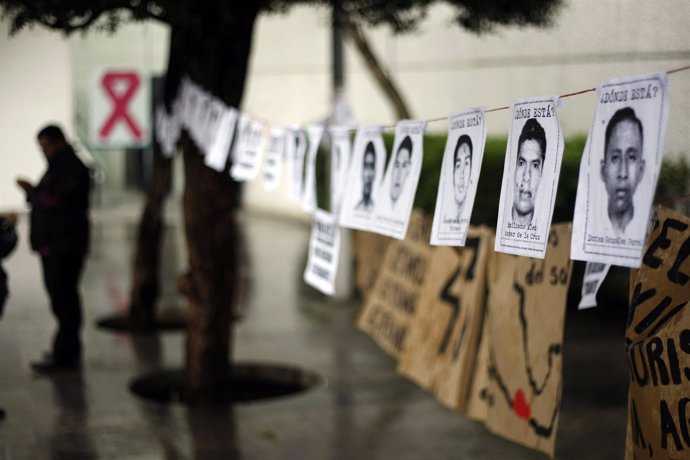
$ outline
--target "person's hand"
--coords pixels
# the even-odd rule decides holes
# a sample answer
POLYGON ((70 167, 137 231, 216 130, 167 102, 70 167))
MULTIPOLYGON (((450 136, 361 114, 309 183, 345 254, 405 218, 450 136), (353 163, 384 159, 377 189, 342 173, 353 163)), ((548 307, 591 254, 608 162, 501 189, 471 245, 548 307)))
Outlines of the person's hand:
POLYGON ((18 178, 16 181, 17 185, 24 190, 24 192, 28 193, 29 192, 34 188, 32 184, 28 181, 22 178, 18 178))

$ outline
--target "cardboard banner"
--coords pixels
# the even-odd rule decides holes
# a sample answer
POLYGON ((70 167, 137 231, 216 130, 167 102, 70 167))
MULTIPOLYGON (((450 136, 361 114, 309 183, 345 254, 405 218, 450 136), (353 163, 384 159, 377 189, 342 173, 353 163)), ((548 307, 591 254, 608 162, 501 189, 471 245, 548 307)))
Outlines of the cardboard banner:
POLYGON ((482 227, 470 229, 466 247, 462 248, 438 247, 431 250, 428 267, 415 312, 410 324, 404 349, 399 360, 399 372, 413 380, 447 406, 458 411, 464 411, 469 388, 484 315, 484 299, 486 284, 486 263, 493 232, 482 227))
POLYGON ((569 256, 571 232, 570 224, 558 224, 551 227, 544 261, 496 253, 489 276, 488 318, 489 326, 489 389, 485 399, 489 402, 485 424, 492 432, 518 443, 553 456, 560 410, 562 379, 562 351, 565 311, 572 266, 569 256))
POLYGON ((302 209, 306 212, 310 213, 314 212, 317 206, 316 173, 316 159, 324 130, 324 125, 318 124, 307 126, 307 133, 309 142, 305 164, 305 169, 304 184, 302 194, 301 203, 302 209))
POLYGON ((285 148, 285 152, 288 168, 289 186, 290 198, 292 202, 300 203, 302 199, 304 164, 304 159, 306 147, 306 141, 304 132, 300 129, 298 125, 291 125, 286 128, 285 148))
POLYGON ((205 165, 219 172, 224 171, 226 166, 234 135, 235 127, 238 117, 238 112, 233 108, 225 108, 218 125, 216 136, 207 154, 204 159, 205 165))
POLYGON ((391 240, 390 238, 370 232, 360 231, 352 231, 353 256, 355 263, 355 285, 362 295, 362 299, 366 300, 374 286, 379 274, 387 248, 391 240))
POLYGON ((257 176, 260 168, 266 136, 265 135, 265 128, 263 124, 247 116, 246 121, 238 132, 237 157, 232 166, 230 173, 231 177, 237 181, 245 181, 254 180, 257 176))
POLYGON ((482 109, 469 109, 464 111, 454 113, 449 118, 448 134, 442 164, 431 236, 431 245, 464 246, 471 216, 482 162, 487 130, 484 115, 482 109))
POLYGON ((596 296, 610 268, 610 264, 604 264, 593 262, 587 262, 585 268, 585 272, 583 277, 581 295, 581 299, 578 305, 578 310, 597 307, 596 296))
POLYGON ((330 179, 330 205, 331 211, 339 220, 342 202, 347 182, 347 172, 350 161, 351 151, 350 128, 343 126, 333 126, 329 128, 331 144, 330 179))
POLYGON ((414 212, 411 218, 406 239, 401 241, 393 241, 389 244, 384 257, 381 270, 371 293, 367 298, 358 320, 358 327, 369 334, 387 353, 397 358, 404 348, 410 322, 414 315, 422 285, 428 270, 430 248, 427 243, 430 231, 431 221, 420 212, 414 212))
POLYGON ((627 459, 681 459, 690 456, 690 305, 690 218, 662 207, 658 212, 658 219, 646 245, 640 270, 631 270, 630 304, 626 334, 626 348, 630 382, 629 389, 627 459))
POLYGON ((511 125, 504 164, 504 169, 496 231, 495 251, 543 259, 546 251, 559 177, 564 146, 562 131, 557 117, 558 98, 550 96, 514 101, 511 105, 511 125))
POLYGON ((397 123, 393 149, 383 181, 375 197, 374 221, 372 230, 378 233, 398 239, 404 239, 412 208, 420 174, 423 157, 423 139, 427 122, 423 120, 404 120, 397 123))
POLYGON ((612 264, 630 267, 639 267, 662 158, 663 144, 669 108, 666 73, 609 80, 598 88, 599 101, 581 162, 573 223, 572 259, 612 264))
POLYGON ((333 295, 335 291, 335 280, 337 273, 338 260, 340 251, 340 230, 335 221, 335 216, 320 209, 316 209, 313 215, 313 221, 310 239, 308 260, 303 277, 305 282, 328 295, 333 295))
POLYGON ((262 181, 265 190, 270 191, 274 191, 279 187, 281 178, 283 157, 285 152, 286 133, 284 129, 280 128, 272 128, 270 133, 263 172, 262 181))
MULTIPOLYGON (((483 321, 480 330, 474 368, 471 374, 467 400, 464 412, 468 417, 478 421, 485 422, 488 412, 488 408, 494 404, 494 398, 490 391, 489 360, 489 342, 490 338, 489 323, 489 311, 485 307, 483 321)), ((491 252, 487 258, 487 273, 491 272, 491 265, 495 252, 491 252)))
POLYGON ((340 216, 340 225, 348 228, 371 231, 373 227, 374 208, 376 203, 374 198, 379 195, 378 191, 383 177, 386 159, 386 151, 382 136, 383 126, 375 125, 364 125, 359 128, 356 134, 352 158, 347 174, 346 184, 340 216))

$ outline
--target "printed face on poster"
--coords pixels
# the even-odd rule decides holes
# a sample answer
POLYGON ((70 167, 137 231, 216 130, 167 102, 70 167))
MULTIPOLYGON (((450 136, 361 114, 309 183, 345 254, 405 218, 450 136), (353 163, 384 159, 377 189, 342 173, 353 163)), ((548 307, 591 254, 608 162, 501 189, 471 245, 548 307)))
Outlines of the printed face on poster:
POLYGON ((452 114, 449 118, 449 129, 443 158, 431 238, 431 245, 464 246, 473 207, 481 166, 486 136, 486 126, 483 112, 478 108, 452 114))
POLYGON ((242 126, 242 130, 237 134, 241 137, 238 146, 238 156, 231 169, 231 176, 238 181, 246 181, 255 179, 259 172, 265 141, 265 130, 263 124, 249 117, 247 123, 242 126))
POLYGON ((324 130, 324 125, 311 125, 307 127, 307 133, 309 142, 305 164, 304 183, 301 205, 304 211, 311 213, 316 209, 317 194, 316 187, 316 159, 324 130))
POLYGON ((421 169, 423 153, 423 137, 426 126, 426 121, 420 121, 404 120, 397 124, 393 149, 382 184, 375 196, 376 203, 373 229, 377 232, 398 239, 404 238, 412 209, 421 169))
POLYGON ((291 201, 301 203, 303 184, 304 160, 306 146, 306 141, 304 133, 297 125, 289 126, 286 132, 285 143, 285 153, 288 166, 289 188, 291 201))
POLYGON ((355 229, 368 230, 372 229, 375 201, 383 177, 386 157, 386 152, 382 137, 383 128, 378 125, 366 125, 360 127, 356 134, 352 158, 347 173, 340 217, 340 225, 346 227, 355 229))
POLYGON ((544 258, 556 195, 563 151, 563 138, 556 111, 558 102, 556 97, 542 97, 522 100, 514 102, 511 107, 511 127, 504 164, 504 172, 500 199, 495 251, 538 258, 544 258))
POLYGON ((234 136, 235 126, 237 122, 238 112, 233 108, 225 108, 222 114, 217 131, 216 136, 204 160, 206 165, 219 172, 224 171, 234 136))
POLYGON ((347 169, 350 162, 351 151, 350 128, 341 126, 333 126, 329 130, 331 141, 331 169, 330 196, 331 212, 337 217, 339 217, 344 192, 346 185, 347 173, 347 169))
POLYGON ((265 189, 269 191, 277 189, 280 183, 281 173, 286 137, 284 129, 280 128, 272 128, 270 133, 264 166, 263 175, 263 184, 265 189))
POLYGON ((631 267, 639 267, 641 255, 661 161, 662 149, 668 111, 666 75, 656 74, 604 82, 599 89, 599 102, 582 160, 577 193, 572 258, 631 267))

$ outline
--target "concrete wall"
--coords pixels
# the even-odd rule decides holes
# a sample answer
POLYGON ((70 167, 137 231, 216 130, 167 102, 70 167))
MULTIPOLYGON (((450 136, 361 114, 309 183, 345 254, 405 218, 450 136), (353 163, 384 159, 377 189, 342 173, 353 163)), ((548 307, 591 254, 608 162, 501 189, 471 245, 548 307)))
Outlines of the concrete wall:
MULTIPOLYGON (((434 7, 416 33, 396 37, 384 28, 366 31, 378 55, 397 80, 416 118, 443 118, 453 111, 471 105, 502 106, 519 97, 565 93, 595 86, 604 79, 678 67, 690 63, 690 42, 686 24, 690 21, 690 3, 683 0, 670 0, 652 5, 645 0, 613 1, 580 0, 568 2, 551 29, 503 29, 479 37, 463 31, 451 23, 452 11, 444 6, 434 7)), ((10 109, 0 115, 0 130, 8 141, 0 156, 0 207, 16 206, 21 198, 9 182, 20 170, 35 176, 42 168, 33 140, 35 128, 51 117, 66 124, 70 130, 73 101, 83 99, 84 78, 95 65, 136 63, 158 74, 166 63, 167 31, 154 23, 125 27, 113 36, 96 35, 60 40, 59 35, 38 31, 22 33, 10 42, 0 28, 0 56, 4 65, 0 77, 0 100, 10 109), (14 152, 29 152, 24 158, 14 152)), ((242 108, 277 124, 315 121, 327 116, 331 103, 330 50, 330 13, 325 8, 295 7, 286 15, 262 15, 257 22, 248 83, 242 108)), ((367 72, 354 48, 346 46, 346 95, 359 122, 394 123, 394 113, 367 72)), ((690 71, 671 76, 671 111, 666 141, 668 155, 689 155, 686 121, 690 115, 690 71)), ((595 105, 594 93, 567 99, 560 116, 566 135, 588 132, 595 105)), ((277 193, 265 193, 258 182, 247 186, 246 203, 252 207, 301 216, 297 207, 287 202, 287 189, 277 193)), ((488 115, 489 134, 505 135, 510 124, 507 111, 488 115)), ((118 185, 117 172, 125 160, 115 152, 106 158, 112 183, 118 185)), ((444 121, 429 124, 430 131, 445 131, 444 121)))
POLYGON ((35 139, 36 131, 47 122, 57 122, 64 126, 68 134, 73 134, 72 116, 73 102, 71 88, 72 70, 69 44, 58 35, 37 29, 24 32, 13 38, 9 38, 7 24, 0 21, 0 105, 0 134, 2 138, 2 148, 0 152, 0 208, 22 208, 24 201, 24 196, 15 185, 15 178, 20 175, 36 181, 45 169, 43 158, 35 139))

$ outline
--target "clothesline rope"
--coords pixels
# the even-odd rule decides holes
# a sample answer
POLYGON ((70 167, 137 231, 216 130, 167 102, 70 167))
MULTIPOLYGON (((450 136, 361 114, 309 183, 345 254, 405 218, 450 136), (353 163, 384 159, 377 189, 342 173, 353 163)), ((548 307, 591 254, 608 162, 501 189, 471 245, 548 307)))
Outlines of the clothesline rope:
MULTIPOLYGON (((597 88, 596 87, 576 91, 560 95, 559 98, 566 98, 580 95, 592 92, 595 92, 597 88)), ((685 71, 690 70, 690 65, 686 65, 684 66, 672 69, 666 71, 666 74, 671 74, 685 71)), ((502 111, 510 108, 509 104, 505 106, 496 107, 485 110, 484 109, 484 113, 488 113, 502 111)), ((445 121, 449 119, 449 117, 441 117, 424 120, 428 123, 436 122, 445 121)), ((382 127, 385 130, 394 129, 396 125, 387 125, 382 127)), ((355 132, 358 128, 354 128, 350 131, 355 132)))

